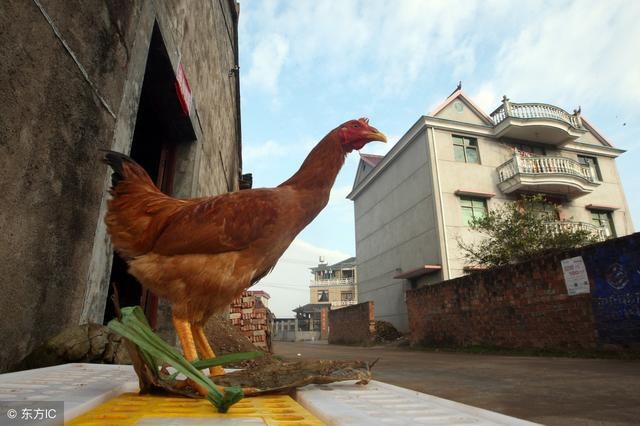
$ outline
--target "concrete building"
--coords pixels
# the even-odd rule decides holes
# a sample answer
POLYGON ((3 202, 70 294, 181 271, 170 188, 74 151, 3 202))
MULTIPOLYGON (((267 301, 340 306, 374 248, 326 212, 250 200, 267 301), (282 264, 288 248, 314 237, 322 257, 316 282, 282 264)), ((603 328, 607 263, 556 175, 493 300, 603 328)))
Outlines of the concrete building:
POLYGON ((293 341, 306 340, 325 340, 328 335, 328 315, 329 311, 357 304, 357 277, 356 258, 352 257, 331 265, 327 264, 321 257, 317 266, 310 269, 313 276, 310 285, 310 292, 309 303, 294 309, 296 319, 276 319, 272 325, 273 340, 293 341))
POLYGON ((375 301, 376 319, 390 321, 401 331, 408 331, 405 293, 408 289, 439 282, 466 274, 466 264, 457 243, 458 237, 468 243, 481 237, 468 229, 467 221, 502 203, 515 201, 522 193, 540 193, 561 206, 559 220, 568 220, 563 225, 590 229, 602 238, 627 235, 634 231, 615 160, 624 151, 616 148, 582 116, 580 110, 569 113, 555 106, 537 103, 514 103, 505 97, 496 110, 487 115, 458 89, 429 115, 420 117, 385 157, 362 156, 350 198, 354 202, 359 301, 375 301))
POLYGON ((0 108, 0 181, 1 229, 0 252, 0 311, 3 319, 0 323, 0 372, 8 370, 35 347, 68 326, 90 321, 100 323, 111 318, 109 283, 116 283, 123 305, 144 303, 147 314, 162 330, 167 311, 152 295, 144 294, 136 281, 127 274, 122 260, 114 257, 103 222, 110 176, 106 166, 100 162, 102 148, 128 153, 146 168, 163 191, 183 198, 238 190, 241 167, 237 29, 239 8, 235 0, 208 1, 202 0, 57 2, 5 0, 0 3, 0 72, 4 96, 0 108))
POLYGON ((310 304, 330 305, 330 309, 335 309, 350 305, 357 304, 357 284, 356 261, 356 257, 351 257, 335 264, 329 265, 321 260, 317 266, 310 269, 313 275, 313 279, 310 284, 310 304))

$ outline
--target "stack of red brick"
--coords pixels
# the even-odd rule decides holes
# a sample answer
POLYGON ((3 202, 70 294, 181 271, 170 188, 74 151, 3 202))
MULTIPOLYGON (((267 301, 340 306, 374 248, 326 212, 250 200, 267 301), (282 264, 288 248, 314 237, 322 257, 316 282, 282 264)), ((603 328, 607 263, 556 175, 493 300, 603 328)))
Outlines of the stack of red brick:
POLYGON ((230 307, 230 316, 231 323, 241 331, 253 344, 262 349, 267 351, 271 351, 271 345, 269 331, 269 327, 270 311, 259 300, 254 291, 245 291, 233 301, 230 307))

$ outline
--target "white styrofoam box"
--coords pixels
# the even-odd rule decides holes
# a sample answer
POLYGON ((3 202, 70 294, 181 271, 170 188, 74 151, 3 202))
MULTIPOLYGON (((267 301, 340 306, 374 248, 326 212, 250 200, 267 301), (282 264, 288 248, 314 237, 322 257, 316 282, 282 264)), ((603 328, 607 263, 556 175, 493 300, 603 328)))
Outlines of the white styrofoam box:
MULTIPOLYGON (((374 381, 365 386, 350 381, 323 385, 310 385, 298 390, 296 401, 328 425, 406 425, 410 424, 443 425, 535 425, 530 422, 380 382, 374 381)), ((4 374, 0 375, 0 401, 64 401, 65 417, 67 421, 123 393, 138 391, 138 381, 132 366, 91 364, 68 364, 52 367, 4 374)), ((186 423, 180 418, 166 418, 166 424, 199 424, 195 418, 186 423)), ((248 424, 260 424, 261 419, 246 420, 248 424)), ((226 424, 220 418, 214 424, 226 424)))
POLYGON ((452 401, 373 380, 367 385, 359 385, 352 381, 322 385, 310 385, 298 390, 296 400, 303 406, 322 421, 329 425, 353 426, 358 425, 366 426, 373 425, 491 425, 536 425, 534 423, 452 401))
POLYGON ((155 417, 151 418, 143 419, 136 423, 136 426, 244 426, 263 426, 266 424, 262 418, 242 418, 238 417, 230 418, 206 418, 172 417, 155 417))
POLYGON ((113 365, 73 363, 63 365, 3 374, 0 374, 0 401, 12 402, 33 401, 64 401, 64 417, 67 421, 101 404, 116 396, 126 392, 135 392, 139 390, 138 379, 132 367, 127 365, 113 365))

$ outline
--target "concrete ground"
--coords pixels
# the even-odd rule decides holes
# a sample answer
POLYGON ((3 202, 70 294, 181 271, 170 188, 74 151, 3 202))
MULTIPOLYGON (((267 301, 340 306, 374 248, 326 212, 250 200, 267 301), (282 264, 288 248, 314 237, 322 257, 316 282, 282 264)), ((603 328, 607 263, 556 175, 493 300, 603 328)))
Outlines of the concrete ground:
POLYGON ((379 360, 373 370, 373 379, 512 416, 548 425, 640 425, 640 360, 621 360, 487 355, 413 350, 405 347, 376 346, 367 348, 304 342, 274 342, 274 353, 285 359, 296 359, 298 354, 307 359, 342 359, 379 360))

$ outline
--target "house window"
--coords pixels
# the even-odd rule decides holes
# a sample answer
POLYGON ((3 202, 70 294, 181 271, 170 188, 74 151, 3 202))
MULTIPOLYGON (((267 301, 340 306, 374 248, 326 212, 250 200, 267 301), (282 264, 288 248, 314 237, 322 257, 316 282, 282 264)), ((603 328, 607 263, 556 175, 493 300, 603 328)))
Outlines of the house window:
POLYGON ((596 226, 604 228, 606 233, 607 238, 615 238, 616 236, 615 229, 611 212, 607 211, 591 211, 592 221, 596 226))
POLYGON ((341 295, 341 301, 353 301, 353 292, 342 292, 341 295))
POLYGON ((532 209, 538 217, 551 221, 555 221, 559 220, 559 212, 554 205, 547 202, 541 202, 539 203, 535 203, 532 205, 532 209))
POLYGON ((328 290, 319 290, 318 293, 318 302, 328 302, 329 300, 329 294, 328 290))
POLYGON ((602 181, 602 177, 600 169, 598 163, 597 158, 593 157, 578 155, 578 161, 582 164, 588 166, 591 170, 591 174, 594 180, 598 181, 602 181))
POLYGON ((454 157, 456 161, 470 163, 480 163, 479 157, 478 150, 477 140, 474 138, 470 138, 459 136, 453 136, 454 157))
POLYGON ((485 217, 487 213, 487 207, 486 200, 482 198, 468 197, 460 197, 460 200, 462 212, 463 222, 468 225, 472 219, 485 217))

